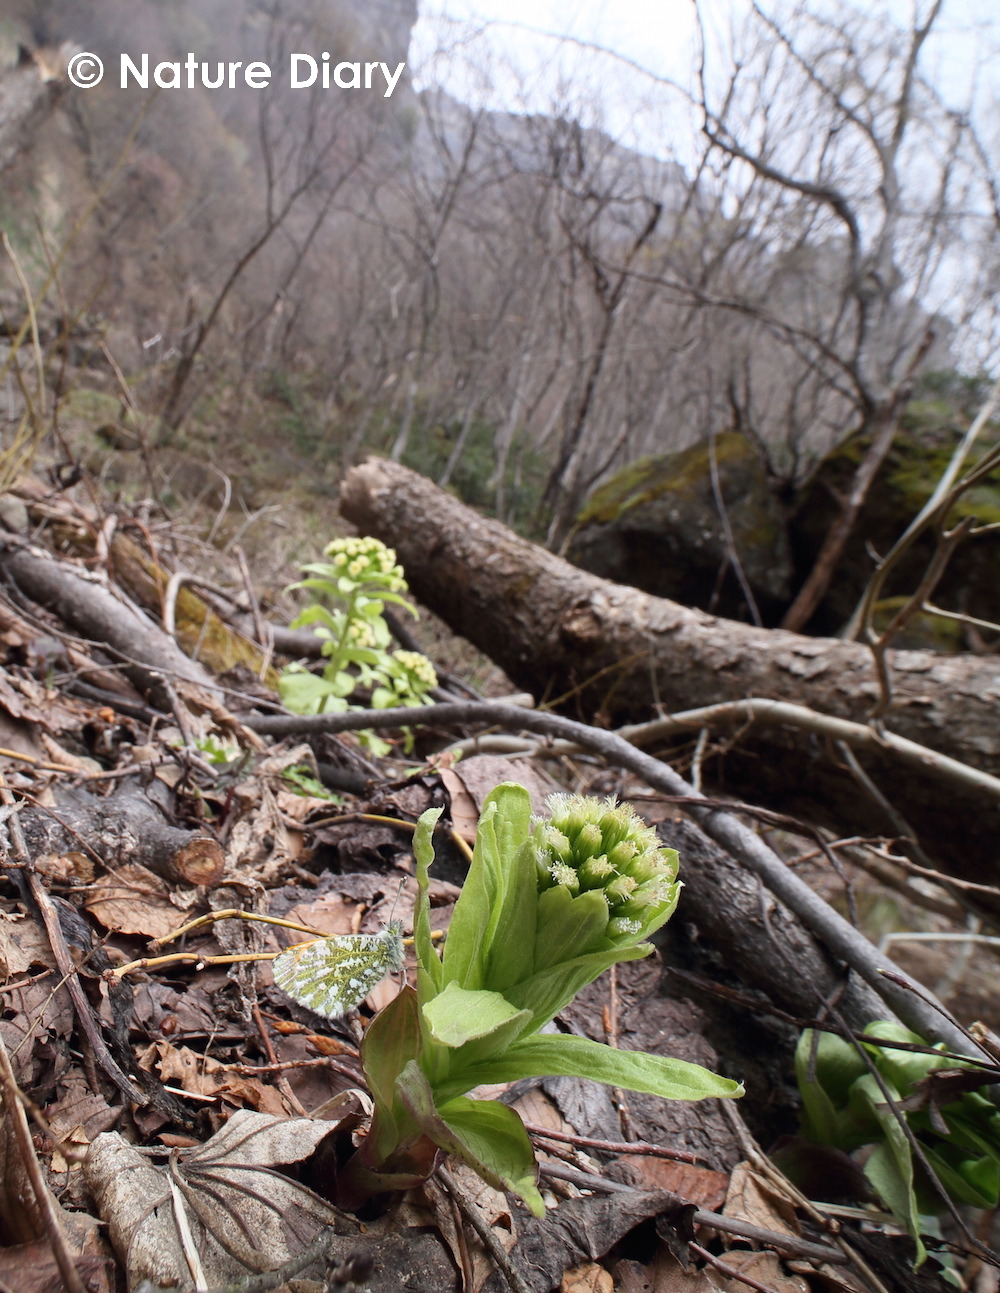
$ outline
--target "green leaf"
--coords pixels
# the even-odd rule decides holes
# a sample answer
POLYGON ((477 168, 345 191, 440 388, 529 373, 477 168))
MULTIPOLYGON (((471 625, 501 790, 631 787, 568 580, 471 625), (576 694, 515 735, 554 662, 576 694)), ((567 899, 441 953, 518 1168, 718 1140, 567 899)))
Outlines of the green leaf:
POLYGON ((443 956, 444 977, 468 989, 482 988, 485 971, 485 954, 488 948, 487 936, 494 904, 498 896, 499 884, 498 878, 501 866, 496 831, 497 802, 492 794, 487 799, 480 817, 472 861, 452 916, 443 956))
POLYGON ((541 1028, 553 1018, 583 987, 592 982, 613 964, 646 957, 653 949, 652 944, 638 944, 634 946, 590 953, 553 966, 533 975, 528 979, 511 987, 505 994, 513 1005, 532 1010, 532 1029, 541 1028))
POLYGON ((439 807, 426 810, 418 819, 413 839, 413 847, 416 864, 416 877, 419 895, 414 914, 414 948, 418 966, 418 998, 422 1005, 444 985, 443 970, 440 958, 434 948, 431 936, 429 892, 429 870, 434 860, 433 832, 443 810, 439 807), (427 984, 420 982, 425 975, 427 984))
MULTIPOLYGON (((995 1158, 961 1158, 956 1154, 945 1155, 946 1147, 939 1145, 937 1150, 925 1146, 924 1151, 931 1166, 951 1197, 957 1202, 980 1208, 995 1207, 1000 1199, 1000 1165, 995 1158)), ((935 1194, 932 1207, 939 1208, 940 1201, 935 1194)))
POLYGON ((523 801, 518 795, 516 806, 512 796, 506 796, 498 810, 501 815, 512 806, 518 813, 518 818, 508 836, 500 840, 504 881, 497 913, 492 927, 483 987, 502 993, 531 975, 535 967, 536 927, 539 916, 539 899, 534 844, 529 838, 516 845, 517 838, 527 834, 530 826, 530 799, 525 791, 523 801))
POLYGON ((492 1180, 521 1197, 534 1216, 541 1218, 545 1215, 544 1203, 537 1189, 537 1166, 529 1137, 517 1113, 502 1103, 458 1097, 438 1110, 457 1143, 454 1152, 488 1181, 492 1180))
POLYGON ((744 1093, 743 1085, 714 1074, 698 1065, 674 1058, 620 1050, 581 1037, 549 1034, 524 1037, 490 1061, 464 1069, 436 1091, 439 1102, 485 1083, 507 1082, 529 1077, 552 1076, 583 1077, 632 1090, 653 1094, 668 1099, 700 1100, 706 1098, 737 1097, 744 1093), (459 1081, 467 1084, 459 1090, 459 1081))
POLYGON ((451 980, 435 998, 423 1007, 423 1015, 434 1041, 450 1048, 457 1048, 470 1041, 489 1037, 505 1026, 509 1026, 518 1020, 525 1028, 530 1023, 531 1011, 517 1009, 498 993, 486 990, 466 990, 451 980))
POLYGON ((342 616, 335 617, 328 609, 318 604, 312 604, 304 609, 291 623, 291 628, 296 629, 305 627, 314 626, 314 632, 318 636, 328 633, 332 636, 339 636, 342 629, 342 616))
MULTIPOLYGON (((869 1045, 865 1048, 872 1054, 879 1070, 896 1088, 904 1096, 910 1093, 914 1085, 933 1071, 945 1067, 956 1067, 955 1063, 946 1059, 941 1055, 933 1053, 934 1048, 929 1048, 932 1053, 909 1052, 869 1045)), ((880 1020, 871 1023, 864 1029, 865 1035, 888 1041, 896 1041, 916 1045, 926 1045, 925 1040, 905 1027, 893 1021, 880 1020)))
POLYGON ((869 1071, 864 1059, 853 1044, 832 1033, 820 1032, 816 1052, 816 1077, 836 1107, 846 1104, 853 1083, 869 1071))
POLYGON ((912 1180, 912 1164, 904 1165, 887 1140, 877 1144, 864 1165, 864 1173, 881 1199, 914 1240, 916 1247, 915 1267, 919 1267, 926 1259, 926 1250, 920 1237, 919 1219, 912 1180))
POLYGON ((416 1063, 407 1066, 396 1082, 399 1098, 422 1131, 441 1148, 463 1161, 496 1188, 510 1190, 518 1194, 536 1216, 544 1216, 544 1206, 536 1186, 537 1170, 531 1145, 523 1126, 514 1111, 497 1102, 456 1099, 440 1108, 435 1105, 433 1092, 416 1063))
POLYGON ((809 1072, 816 1032, 810 1029, 801 1034, 795 1051, 795 1068, 797 1081, 804 1108, 803 1133, 806 1138, 822 1143, 840 1147, 838 1112, 820 1076, 826 1077, 845 1100, 848 1089, 843 1087, 843 1079, 852 1072, 851 1082, 861 1075, 854 1071, 853 1063, 848 1069, 847 1062, 852 1059, 861 1063, 861 1073, 867 1071, 854 1049, 834 1035, 821 1033, 817 1044, 815 1076, 810 1079, 809 1072), (840 1045, 828 1051, 826 1064, 822 1062, 819 1053, 824 1045, 824 1038, 840 1045), (850 1052, 849 1056, 839 1047, 844 1047, 850 1052))
POLYGON ((362 1064, 370 1091, 377 1104, 392 1105, 396 1080, 407 1064, 413 1060, 420 1051, 420 1022, 416 993, 412 987, 407 986, 382 1010, 374 1017, 365 1034, 361 1047, 362 1064))
POLYGON ((537 901, 538 915, 535 935, 534 968, 537 972, 564 961, 576 958, 593 950, 606 933, 609 916, 608 904, 600 891, 592 890, 575 896, 563 885, 556 885, 540 893, 537 901))
MULTIPOLYGON (((926 1259, 926 1252, 920 1239, 919 1211, 914 1186, 912 1149, 905 1132, 886 1102, 886 1097, 873 1075, 867 1073, 853 1084, 852 1092, 869 1106, 882 1131, 883 1139, 874 1149, 863 1169, 877 1191, 917 1244, 917 1267, 926 1259)), ((885 1089, 894 1101, 899 1101, 899 1092, 886 1080, 885 1089)))
POLYGON ((369 1159, 376 1166, 386 1161, 405 1134, 401 1123, 408 1119, 406 1108, 396 1108, 396 1084, 400 1074, 420 1051, 420 1020, 415 990, 407 986, 373 1019, 366 1032, 361 1047, 362 1067, 376 1106, 376 1113, 369 1136, 369 1159))
POLYGON ((323 678, 307 672, 286 671, 279 678, 279 691, 282 701, 286 708, 295 713, 304 714, 318 712, 324 707, 328 710, 346 707, 335 703, 342 698, 338 696, 336 687, 323 678))
POLYGON ((488 795, 479 822, 472 863, 454 911, 443 957, 444 979, 471 991, 486 988, 502 991, 530 971, 534 942, 534 914, 537 901, 537 883, 532 854, 522 847, 529 840, 531 816, 530 796, 522 786, 505 782, 488 795))

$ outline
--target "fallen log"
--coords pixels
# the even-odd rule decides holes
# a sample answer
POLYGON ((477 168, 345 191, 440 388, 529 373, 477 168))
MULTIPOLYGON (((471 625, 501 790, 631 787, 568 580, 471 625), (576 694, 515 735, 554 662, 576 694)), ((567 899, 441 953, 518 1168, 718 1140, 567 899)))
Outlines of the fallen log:
POLYGON ((889 1013, 885 1004, 858 976, 845 974, 824 951, 819 941, 789 908, 765 891, 761 881, 691 821, 675 818, 662 821, 656 827, 663 842, 679 852, 684 889, 679 914, 698 928, 699 937, 716 948, 728 968, 746 986, 763 992, 776 1006, 805 1020, 820 1018, 825 1005, 834 1001, 846 1023, 858 1031, 889 1013))
POLYGON ((216 839, 200 831, 171 826, 143 793, 127 786, 108 799, 97 799, 85 792, 57 789, 56 807, 51 810, 25 805, 19 813, 19 821, 32 858, 47 854, 60 854, 85 849, 97 855, 108 869, 137 863, 173 885, 210 886, 217 884, 224 870, 224 852, 216 839))
POLYGON ((5 535, 0 540, 2 569, 26 596, 59 617, 73 632, 106 648, 123 661, 123 671, 143 694, 169 709, 169 702, 163 702, 163 686, 166 678, 180 678, 212 691, 218 688, 206 670, 190 658, 138 609, 127 606, 99 582, 86 578, 73 567, 5 535))
MULTIPOLYGON (((370 458, 349 472, 341 489, 341 511, 361 530, 394 546, 414 594, 454 629, 492 657, 516 684, 543 698, 562 698, 557 708, 609 724, 643 722, 659 715, 758 696, 780 700, 862 724, 880 692, 871 652, 859 644, 754 627, 722 619, 592 576, 467 507, 419 475, 395 463, 370 458)), ((855 754, 853 768, 834 739, 799 727, 738 716, 724 755, 718 751, 704 763, 706 781, 750 800, 853 834, 913 835, 937 863, 963 878, 992 882, 1000 815, 1000 797, 986 787, 945 782, 936 770, 873 745, 855 754)), ((891 733, 1000 777, 1000 658, 899 650, 889 654, 895 695, 884 724, 891 733)))

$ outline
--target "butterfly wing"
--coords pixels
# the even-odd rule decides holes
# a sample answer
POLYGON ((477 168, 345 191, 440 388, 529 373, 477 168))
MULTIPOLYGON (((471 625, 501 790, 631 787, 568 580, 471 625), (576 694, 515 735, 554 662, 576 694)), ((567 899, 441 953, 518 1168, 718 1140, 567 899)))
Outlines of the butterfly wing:
POLYGON ((386 929, 375 935, 362 934, 337 936, 295 945, 279 955, 272 963, 273 976, 276 984, 295 1001, 328 1018, 336 1018, 356 1007, 387 974, 401 970, 404 957, 400 922, 392 922, 386 929))

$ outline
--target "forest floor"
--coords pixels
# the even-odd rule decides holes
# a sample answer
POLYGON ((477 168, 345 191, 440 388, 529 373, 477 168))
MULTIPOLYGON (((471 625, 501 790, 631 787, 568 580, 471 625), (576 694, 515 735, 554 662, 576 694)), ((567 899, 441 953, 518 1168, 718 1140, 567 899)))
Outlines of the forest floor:
MULTIPOLYGON (((331 1021, 292 1001, 274 984, 269 960, 302 939, 378 933, 394 918, 410 933, 416 896, 413 827, 426 808, 443 808, 430 887, 433 926, 446 934, 485 797, 499 782, 520 781, 539 815, 554 790, 628 798, 668 842, 684 834, 677 803, 631 773, 584 753, 477 746, 473 724, 414 721, 413 734, 389 729, 389 753, 377 756, 352 731, 261 738, 252 717, 278 713, 270 621, 287 624, 292 605, 279 589, 298 574, 283 551, 229 532, 225 551, 212 527, 168 523, 149 509, 114 507, 97 490, 62 491, 34 480, 5 501, 8 552, 29 540, 54 570, 108 593, 125 610, 143 599, 131 565, 140 552, 153 593, 143 612, 164 650, 178 641, 202 673, 143 686, 164 664, 94 639, 55 597, 32 596, 8 568, 0 598, 0 809, 8 839, 0 901, 4 1113, 0 1165, 0 1291, 296 1289, 561 1289, 568 1293, 665 1291, 945 1288, 944 1273, 981 1293, 996 1287, 995 1269, 950 1219, 937 1250, 914 1272, 912 1239, 872 1196, 857 1198, 816 1148, 829 1188, 811 1203, 765 1153, 799 1131, 794 1052, 803 1020, 771 1003, 681 905, 650 958, 618 966, 582 993, 559 1017, 560 1029, 617 1047, 691 1060, 745 1083, 742 1101, 670 1102, 568 1077, 522 1081, 498 1094, 523 1117, 536 1147, 548 1217, 542 1221, 454 1158, 417 1186, 356 1217, 335 1207, 337 1168, 364 1137, 371 1109, 359 1052, 368 1021, 400 991, 400 975, 383 978, 357 1011, 331 1021), (224 671, 219 663, 236 640, 244 654, 224 671)), ((854 912, 866 935, 968 933, 971 918, 941 886, 879 883, 848 860, 835 872, 810 837, 766 821, 758 831, 833 908, 854 912)), ((958 1019, 998 1027, 993 950, 968 944, 898 942, 892 955, 945 1000, 958 1019)), ((425 619, 414 632, 443 679, 439 700, 504 697, 511 689, 499 670, 441 623, 425 619)), ((987 1239, 989 1211, 962 1214, 987 1239)))

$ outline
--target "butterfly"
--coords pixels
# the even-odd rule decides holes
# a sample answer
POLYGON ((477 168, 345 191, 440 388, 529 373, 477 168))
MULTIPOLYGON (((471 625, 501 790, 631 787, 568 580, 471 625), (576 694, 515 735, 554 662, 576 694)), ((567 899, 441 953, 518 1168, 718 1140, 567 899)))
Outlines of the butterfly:
POLYGON ((360 1004, 387 974, 401 972, 404 961, 402 922, 393 920, 378 934, 343 935, 317 939, 292 946, 278 955, 272 963, 274 982, 293 1000, 317 1013, 332 1019, 343 1015, 360 1004))

